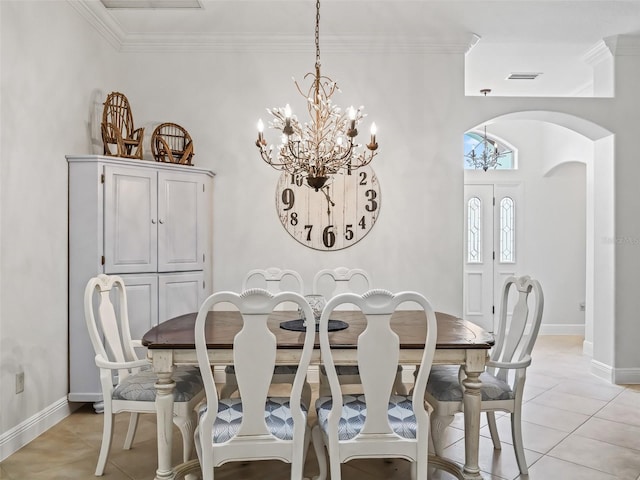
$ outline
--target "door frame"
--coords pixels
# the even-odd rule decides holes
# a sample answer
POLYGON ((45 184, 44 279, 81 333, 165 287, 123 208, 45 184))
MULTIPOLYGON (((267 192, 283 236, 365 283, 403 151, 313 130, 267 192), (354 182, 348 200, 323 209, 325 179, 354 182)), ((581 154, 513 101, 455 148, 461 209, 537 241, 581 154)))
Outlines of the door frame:
MULTIPOLYGON (((485 176, 475 180, 465 179, 464 187, 463 220, 464 241, 463 246, 463 318, 477 324, 491 332, 495 332, 499 312, 500 298, 505 279, 512 275, 516 275, 524 262, 521 245, 524 240, 524 186, 522 181, 493 180, 485 176), (488 187, 491 191, 485 189, 482 216, 490 219, 489 224, 482 220, 488 228, 482 228, 481 232, 483 248, 481 264, 471 264, 467 263, 468 243, 468 191, 480 187, 488 187), (500 201, 507 196, 513 198, 515 205, 515 230, 514 234, 515 250, 513 262, 501 262, 499 258, 500 238, 500 201), (479 282, 470 282, 468 277, 472 274, 481 276, 479 282), (476 308, 470 307, 474 303, 476 308), (476 292, 479 287, 482 291, 476 292), (470 301, 475 297, 475 302, 470 301)), ((512 312, 507 312, 508 320, 512 312)))

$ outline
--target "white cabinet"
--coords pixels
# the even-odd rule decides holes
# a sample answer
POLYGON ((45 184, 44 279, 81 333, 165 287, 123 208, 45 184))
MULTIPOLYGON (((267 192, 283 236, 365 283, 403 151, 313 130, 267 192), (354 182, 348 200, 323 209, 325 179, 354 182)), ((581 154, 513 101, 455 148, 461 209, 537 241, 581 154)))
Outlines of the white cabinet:
POLYGON ((147 168, 113 165, 105 165, 104 201, 105 237, 105 269, 106 273, 145 272, 162 272, 202 270, 205 260, 205 225, 204 210, 205 176, 191 172, 154 171, 147 168))
POLYGON ((84 318, 83 297, 87 280, 100 273, 117 274, 122 277, 127 289, 129 319, 133 338, 139 338, 152 327, 169 318, 198 310, 201 303, 212 291, 212 194, 213 172, 195 167, 102 156, 67 156, 69 168, 69 349, 70 401, 101 401, 98 373, 84 318))

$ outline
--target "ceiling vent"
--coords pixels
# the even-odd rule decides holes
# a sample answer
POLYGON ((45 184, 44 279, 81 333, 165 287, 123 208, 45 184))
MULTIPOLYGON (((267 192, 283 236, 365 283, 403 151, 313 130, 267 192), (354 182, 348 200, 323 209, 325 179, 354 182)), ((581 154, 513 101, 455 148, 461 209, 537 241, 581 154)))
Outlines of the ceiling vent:
POLYGON ((106 9, 201 9, 202 5, 199 0, 100 0, 106 9))
POLYGON ((535 80, 542 73, 511 73, 507 78, 507 80, 535 80))

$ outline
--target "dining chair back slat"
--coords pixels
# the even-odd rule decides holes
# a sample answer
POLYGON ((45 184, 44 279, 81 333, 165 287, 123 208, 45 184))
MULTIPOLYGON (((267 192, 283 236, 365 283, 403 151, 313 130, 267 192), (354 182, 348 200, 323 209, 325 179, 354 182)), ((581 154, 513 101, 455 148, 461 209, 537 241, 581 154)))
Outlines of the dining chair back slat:
POLYGON ((268 318, 281 302, 292 302, 304 310, 306 315, 312 315, 311 308, 302 295, 292 292, 285 292, 274 295, 263 289, 249 289, 241 293, 223 292, 214 293, 202 305, 196 318, 194 335, 197 360, 205 384, 206 401, 199 410, 199 420, 195 434, 197 451, 204 480, 213 480, 214 468, 229 461, 241 461, 275 459, 291 463, 291 479, 301 480, 305 456, 310 439, 310 433, 307 421, 307 409, 302 400, 303 388, 314 345, 315 333, 311 328, 305 332, 301 356, 289 396, 275 397, 269 395, 269 387, 276 360, 276 338, 267 325, 268 318), (242 324, 240 331, 233 338, 233 355, 240 398, 219 395, 212 373, 207 346, 206 330, 216 328, 215 308, 222 303, 234 306, 240 313, 242 324), (207 325, 207 317, 213 309, 212 325, 207 325))
MULTIPOLYGON (((270 267, 265 269, 253 269, 246 274, 242 282, 242 292, 255 288, 261 288, 274 295, 282 292, 289 291, 304 295, 304 283, 300 274, 294 270, 275 267, 270 267)), ((285 384, 292 385, 295 377, 295 366, 285 365, 277 365, 274 369, 271 384, 285 384)), ((238 390, 238 383, 236 378, 235 365, 225 367, 225 383, 221 391, 221 395, 227 397, 238 390)), ((297 310, 297 304, 290 302, 283 302, 276 306, 277 310, 297 310)), ((303 396, 308 406, 311 400, 311 388, 308 382, 305 383, 303 396)))
POLYGON ((320 480, 326 479, 326 463, 325 446, 329 452, 330 474, 332 480, 341 479, 340 465, 352 459, 390 457, 403 458, 412 462, 413 474, 422 479, 427 479, 427 457, 429 430, 429 417, 424 401, 424 394, 435 351, 437 332, 436 316, 429 301, 418 292, 403 292, 395 294, 385 290, 371 290, 361 295, 347 293, 335 296, 328 303, 320 319, 319 334, 321 356, 325 365, 330 389, 330 396, 319 398, 315 403, 319 423, 313 427, 313 442, 320 465, 320 480), (357 340, 357 361, 364 393, 354 395, 345 393, 337 375, 333 349, 330 345, 328 327, 329 319, 333 312, 346 304, 353 304, 366 318, 366 327, 357 340), (398 335, 392 329, 390 320, 395 311, 408 302, 417 305, 424 313, 426 335, 422 357, 413 391, 410 395, 398 395, 393 392, 400 348, 398 335))
MULTIPOLYGON (((313 292, 324 296, 328 299, 336 295, 347 293, 362 294, 372 288, 372 281, 370 276, 365 270, 357 268, 338 267, 333 269, 324 269, 317 272, 313 280, 313 292)), ((358 367, 350 366, 338 366, 336 369, 341 385, 361 386, 360 373, 358 367)), ((406 395, 406 389, 402 380, 402 366, 396 365, 394 392, 406 395)), ((320 367, 319 388, 321 396, 328 394, 328 385, 324 367, 320 367)), ((339 308, 347 310, 357 308, 350 304, 344 304, 339 308)))

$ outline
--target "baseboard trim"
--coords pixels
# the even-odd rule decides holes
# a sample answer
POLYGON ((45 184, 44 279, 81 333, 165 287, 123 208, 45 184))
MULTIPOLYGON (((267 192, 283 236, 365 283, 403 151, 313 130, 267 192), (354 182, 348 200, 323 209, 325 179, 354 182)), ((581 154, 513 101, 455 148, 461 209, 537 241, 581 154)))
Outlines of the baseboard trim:
POLYGON ((600 378, 614 384, 621 385, 640 384, 640 368, 636 367, 630 368, 614 368, 601 362, 591 359, 591 373, 600 378))
POLYGON ((640 368, 616 368, 613 373, 614 383, 619 385, 632 384, 640 384, 640 368))
POLYGON ((542 324, 539 331, 539 335, 577 335, 584 336, 584 331, 585 327, 584 324, 542 324))
POLYGON ((584 340, 586 341, 583 341, 583 355, 593 358, 593 353, 594 349, 593 342, 584 340))
POLYGON ((8 457, 71 414, 73 409, 65 396, 6 432, 0 435, 0 461, 4 460, 8 457))
POLYGON ((591 359, 591 373, 597 377, 602 379, 610 383, 613 383, 613 368, 601 362, 591 359))

